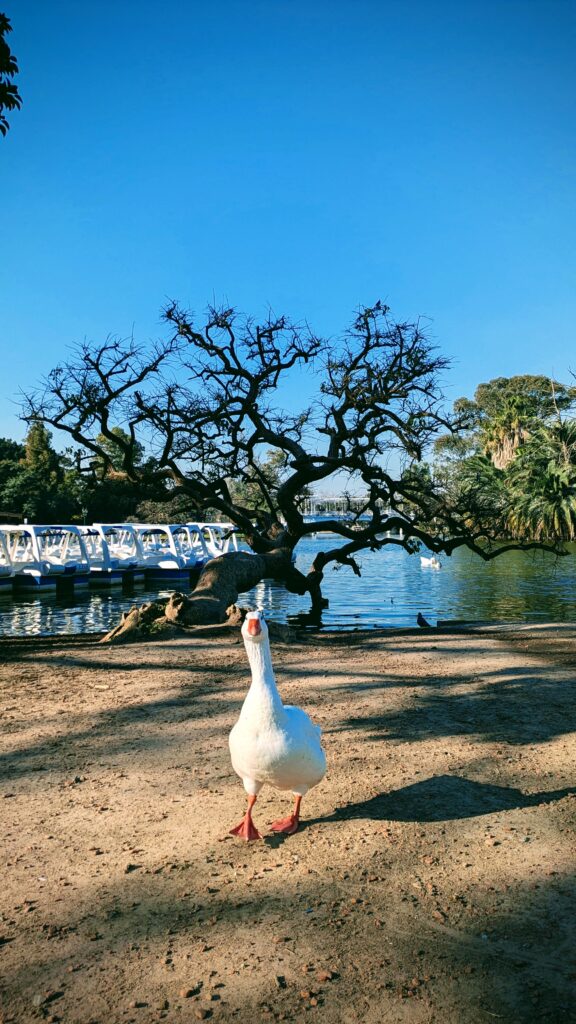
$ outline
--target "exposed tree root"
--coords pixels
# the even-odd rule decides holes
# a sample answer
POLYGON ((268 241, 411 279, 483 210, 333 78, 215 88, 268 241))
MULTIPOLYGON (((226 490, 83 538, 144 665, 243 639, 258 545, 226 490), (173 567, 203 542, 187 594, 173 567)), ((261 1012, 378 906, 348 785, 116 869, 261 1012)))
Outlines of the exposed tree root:
POLYGON ((125 643, 148 639, 166 639, 192 627, 236 626, 242 621, 244 612, 235 605, 239 594, 251 589, 265 577, 285 580, 289 577, 293 586, 302 590, 302 576, 291 566, 291 552, 283 548, 265 555, 235 552, 210 560, 203 569, 195 589, 189 596, 176 591, 166 600, 158 600, 133 607, 122 615, 121 621, 99 642, 104 643, 125 643))

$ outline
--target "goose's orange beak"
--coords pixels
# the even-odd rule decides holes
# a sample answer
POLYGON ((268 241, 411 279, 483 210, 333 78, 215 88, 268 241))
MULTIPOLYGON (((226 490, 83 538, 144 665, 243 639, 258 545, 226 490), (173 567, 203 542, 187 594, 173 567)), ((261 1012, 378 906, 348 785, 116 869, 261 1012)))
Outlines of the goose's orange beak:
POLYGON ((259 635, 262 631, 260 620, 256 618, 248 619, 248 633, 253 636, 259 635))

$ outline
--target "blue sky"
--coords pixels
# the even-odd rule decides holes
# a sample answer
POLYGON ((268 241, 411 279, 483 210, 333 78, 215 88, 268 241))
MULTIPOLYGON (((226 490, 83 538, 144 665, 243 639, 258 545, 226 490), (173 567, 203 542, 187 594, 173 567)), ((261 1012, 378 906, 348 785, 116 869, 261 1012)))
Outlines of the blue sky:
POLYGON ((10 45, 19 61, 23 109, 11 115, 11 131, 0 143, 1 242, 0 247, 0 435, 22 437, 15 396, 61 360, 75 341, 134 333, 144 341, 161 333, 159 310, 170 297, 199 310, 216 297, 258 317, 269 307, 309 322, 319 334, 337 334, 359 304, 385 300, 398 318, 429 317, 435 342, 454 363, 445 378, 448 398, 472 394, 477 384, 500 375, 543 372, 567 381, 576 365, 574 350, 575 296, 576 8, 570 0, 445 0, 266 0, 86 2, 7 0, 1 7, 13 23, 10 45))

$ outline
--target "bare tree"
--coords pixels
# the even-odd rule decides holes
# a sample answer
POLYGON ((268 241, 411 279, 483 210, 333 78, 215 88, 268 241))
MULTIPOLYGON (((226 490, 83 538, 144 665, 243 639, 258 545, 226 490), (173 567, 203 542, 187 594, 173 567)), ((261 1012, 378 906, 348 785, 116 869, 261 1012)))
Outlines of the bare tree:
POLYGON ((133 483, 145 483, 161 501, 182 493, 192 497, 198 508, 215 510, 242 530, 254 554, 237 553, 209 562, 190 598, 178 595, 168 604, 158 602, 133 614, 116 635, 162 618, 186 624, 223 622, 239 593, 270 576, 297 594, 309 594, 315 615, 323 608, 322 581, 327 566, 334 562, 361 575, 355 554, 394 543, 413 553, 422 541, 433 552, 450 553, 463 544, 487 560, 511 548, 543 546, 519 543, 503 534, 505 515, 473 489, 456 495, 432 477, 424 458, 438 435, 460 430, 459 420, 444 413, 440 377, 448 362, 432 346, 420 324, 393 322, 389 308, 379 303, 360 310, 341 340, 330 343, 283 317, 270 316, 262 326, 228 308, 210 308, 202 327, 191 313, 172 302, 162 315, 171 332, 167 340, 147 348, 111 339, 98 347, 83 344, 70 361, 52 371, 40 390, 25 397, 24 419, 42 421, 68 434, 87 456, 82 463, 87 472, 106 472, 115 450, 114 467, 133 483), (311 486, 334 478, 339 473, 365 495, 348 520, 304 521, 301 497, 311 486), (286 375, 310 369, 320 384, 311 407, 291 415, 275 404, 286 375), (317 553, 306 574, 293 567, 292 554, 299 541, 312 531, 326 535, 326 550, 317 553), (286 469, 280 479, 265 472, 261 455, 269 450, 279 453, 286 469), (233 494, 257 494, 259 499, 243 505, 233 494), (232 480, 251 486, 234 490, 232 480), (141 461, 142 445, 151 457, 141 461))

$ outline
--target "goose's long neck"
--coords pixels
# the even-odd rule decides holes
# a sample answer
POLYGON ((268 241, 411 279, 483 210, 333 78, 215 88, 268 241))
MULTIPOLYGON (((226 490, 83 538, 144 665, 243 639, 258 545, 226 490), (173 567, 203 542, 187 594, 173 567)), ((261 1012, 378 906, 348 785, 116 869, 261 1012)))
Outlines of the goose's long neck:
POLYGON ((255 643, 248 641, 245 645, 252 672, 252 682, 245 701, 245 710, 259 709, 261 716, 283 714, 283 705, 277 689, 271 658, 270 646, 266 639, 261 642, 255 643))

